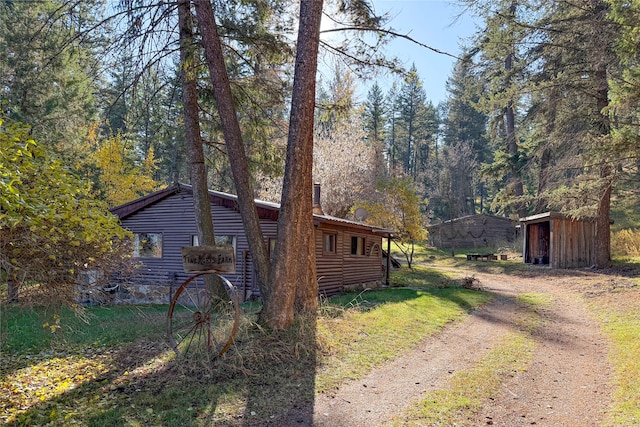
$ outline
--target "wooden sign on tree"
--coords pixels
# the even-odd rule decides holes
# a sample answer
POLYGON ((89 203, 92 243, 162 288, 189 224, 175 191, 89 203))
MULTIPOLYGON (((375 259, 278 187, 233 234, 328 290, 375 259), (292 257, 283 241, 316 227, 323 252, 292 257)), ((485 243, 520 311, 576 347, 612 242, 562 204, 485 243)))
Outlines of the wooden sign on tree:
POLYGON ((181 248, 184 271, 188 273, 199 273, 208 272, 230 274, 235 273, 235 248, 231 245, 216 245, 214 246, 190 246, 181 248))

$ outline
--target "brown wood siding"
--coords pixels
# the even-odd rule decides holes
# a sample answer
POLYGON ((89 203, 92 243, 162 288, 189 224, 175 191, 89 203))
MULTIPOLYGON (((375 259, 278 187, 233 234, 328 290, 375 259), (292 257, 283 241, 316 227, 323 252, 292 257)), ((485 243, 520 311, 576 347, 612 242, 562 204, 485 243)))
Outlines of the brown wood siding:
MULTIPOLYGON (((162 233, 162 258, 140 258, 140 266, 134 278, 136 281, 148 284, 169 285, 179 285, 190 276, 183 271, 180 247, 191 245, 191 236, 196 235, 192 195, 186 191, 169 196, 141 210, 121 221, 124 227, 135 233, 162 233)), ((224 276, 244 294, 257 293, 254 281, 254 270, 240 214, 234 210, 212 203, 212 213, 216 235, 236 235, 236 273, 224 276)), ((275 238, 277 225, 275 221, 264 220, 260 222, 266 239, 275 238)))
POLYGON ((531 221, 523 221, 525 226, 524 263, 532 263, 537 255, 544 252, 540 245, 540 235, 548 233, 548 246, 549 265, 554 268, 572 268, 589 266, 593 264, 595 257, 595 222, 586 220, 575 220, 556 213, 552 213, 531 221), (548 231, 545 228, 548 223, 548 231))
POLYGON ((516 231, 515 222, 507 218, 480 214, 459 218, 430 226, 428 228, 428 237, 430 245, 440 248, 471 248, 491 246, 514 242, 516 235, 516 231))
POLYGON ((554 218, 552 222, 554 224, 552 239, 554 250, 551 266, 559 268, 571 268, 589 266, 593 264, 594 260, 594 244, 593 240, 595 235, 593 222, 573 220, 569 218, 554 218))
POLYGON ((382 281, 382 260, 381 253, 377 256, 366 253, 366 249, 373 243, 382 244, 382 238, 379 236, 356 233, 345 233, 342 248, 345 261, 344 276, 344 284, 347 285, 377 281, 382 281), (351 236, 363 237, 365 240, 365 255, 351 255, 351 236))
MULTIPOLYGON (((162 258, 140 258, 140 267, 132 281, 138 284, 170 286, 175 289, 191 275, 184 273, 182 264, 181 247, 191 245, 191 239, 196 233, 192 195, 190 191, 172 192, 163 192, 163 197, 155 197, 153 201, 134 211, 127 211, 127 215, 122 218, 122 225, 134 233, 162 233, 162 258)), ((382 258, 382 236, 373 232, 366 226, 329 218, 316 218, 315 246, 320 294, 333 295, 340 292, 347 286, 383 281, 382 258), (358 235, 365 239, 366 255, 350 255, 351 235, 358 235), (334 233, 336 237, 336 254, 323 253, 323 231, 334 233)), ((212 198, 211 203, 216 235, 236 235, 236 274, 223 275, 240 290, 242 297, 259 297, 259 290, 256 285, 254 269, 241 217, 232 203, 220 203, 225 198, 212 198)), ((262 231, 266 240, 275 239, 277 232, 277 214, 264 214, 261 220, 262 231)), ((142 206, 133 202, 131 205, 142 206)))
POLYGON ((315 231, 316 268, 320 294, 327 296, 335 294, 341 291, 344 284, 343 274, 344 266, 344 259, 340 254, 340 249, 343 245, 344 233, 336 227, 328 227, 318 226, 315 231), (331 233, 336 235, 336 252, 333 254, 325 254, 323 237, 325 233, 331 233))
POLYGON ((322 225, 316 229, 315 242, 317 273, 320 293, 329 296, 341 292, 345 287, 378 281, 382 283, 383 277, 382 262, 382 251, 374 250, 382 247, 382 236, 358 233, 335 226, 322 225), (352 235, 365 238, 365 248, 374 249, 371 253, 363 255, 351 255, 351 239, 352 235), (324 253, 323 233, 336 233, 336 254, 331 254, 324 253))

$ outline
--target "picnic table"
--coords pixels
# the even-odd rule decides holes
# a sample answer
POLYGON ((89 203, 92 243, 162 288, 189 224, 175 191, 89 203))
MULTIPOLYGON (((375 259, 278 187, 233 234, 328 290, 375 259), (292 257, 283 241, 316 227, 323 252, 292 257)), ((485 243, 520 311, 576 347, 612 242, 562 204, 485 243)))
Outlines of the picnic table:
MULTIPOLYGON (((475 253, 471 254, 467 254, 467 260, 475 260, 475 261, 479 260, 483 261, 498 260, 498 255, 491 253, 480 254, 478 253, 475 253)), ((503 254, 500 254, 500 259, 502 260, 506 260, 507 256, 503 254)))

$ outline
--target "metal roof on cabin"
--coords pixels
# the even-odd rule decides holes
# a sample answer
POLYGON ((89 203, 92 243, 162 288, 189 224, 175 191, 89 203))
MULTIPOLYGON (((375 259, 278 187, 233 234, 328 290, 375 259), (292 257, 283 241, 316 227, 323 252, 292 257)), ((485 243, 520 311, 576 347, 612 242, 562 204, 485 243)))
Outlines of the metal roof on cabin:
MULTIPOLYGON (((115 207, 109 210, 111 213, 119 217, 121 220, 144 208, 153 204, 171 195, 184 191, 192 193, 192 186, 190 185, 177 183, 165 189, 154 192, 140 198, 115 207)), ((331 223, 343 225, 347 225, 366 230, 370 232, 390 235, 394 232, 391 230, 367 224, 326 215, 313 214, 314 219, 324 223, 331 223)), ((254 199, 260 219, 268 219, 277 220, 281 204, 254 199)), ((218 206, 222 206, 231 209, 238 210, 237 201, 237 196, 227 193, 209 190, 209 196, 212 203, 218 206)))

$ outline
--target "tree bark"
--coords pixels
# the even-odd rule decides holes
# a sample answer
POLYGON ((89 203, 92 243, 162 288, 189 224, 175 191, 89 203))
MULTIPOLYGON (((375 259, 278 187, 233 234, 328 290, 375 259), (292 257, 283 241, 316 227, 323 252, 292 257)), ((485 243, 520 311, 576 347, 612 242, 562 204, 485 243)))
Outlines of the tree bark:
MULTIPOLYGON (((196 227, 200 245, 215 245, 214 227, 208 190, 203 143, 199 121, 199 112, 196 77, 195 72, 195 62, 193 30, 194 25, 189 0, 180 0, 178 4, 181 70, 182 84, 183 117, 185 128, 185 133, 190 171, 190 178, 193 191, 193 199, 196 227)), ((215 294, 224 297, 226 292, 221 280, 216 280, 211 276, 207 276, 207 285, 215 294)))
POLYGON ((197 90, 194 67, 195 56, 192 31, 193 27, 192 17, 188 0, 181 0, 178 4, 180 39, 180 50, 182 86, 183 116, 189 160, 191 184, 193 188, 193 193, 196 222, 200 244, 211 245, 215 243, 212 217, 205 171, 205 162, 201 132, 199 124, 199 110, 197 96, 197 90))
POLYGON ((17 303, 19 298, 19 285, 11 270, 6 271, 7 291, 7 303, 17 303))
POLYGON ((264 320, 275 329, 286 329, 292 324, 295 313, 316 312, 318 304, 318 289, 315 260, 314 229, 312 211, 312 195, 313 131, 315 100, 315 92, 320 23, 322 12, 323 0, 302 0, 300 6, 300 15, 287 153, 280 214, 278 224, 278 233, 271 279, 272 289, 268 295, 264 313, 264 320))
MULTIPOLYGON (((610 244, 610 215, 611 193, 612 189, 611 180, 611 167, 607 162, 606 158, 600 169, 600 178, 603 182, 601 193, 598 205, 596 224, 596 234, 595 263, 597 268, 605 268, 609 267, 611 263, 610 244)), ((599 119, 599 133, 604 137, 608 137, 611 132, 611 128, 608 117, 603 113, 609 104, 608 91, 608 81, 606 67, 604 63, 600 62, 595 67, 595 72, 597 100, 596 103, 598 111, 596 113, 599 119)))
POLYGON ((266 244, 264 240, 255 203, 254 194, 248 161, 236 112, 235 104, 224 60, 221 42, 218 32, 213 9, 209 0, 194 0, 199 29, 201 34, 207 64, 212 84, 232 172, 238 200, 238 206, 244 225, 248 240, 250 252, 257 271, 258 283, 263 296, 269 294, 270 262, 266 244))
MULTIPOLYGON (((505 109, 505 121, 506 129, 507 149, 510 156, 510 180, 513 187, 515 198, 523 197, 524 191, 522 177, 517 164, 518 148, 515 127, 515 121, 514 100, 510 99, 505 109)), ((515 47, 515 41, 513 41, 512 50, 505 59, 505 69, 507 76, 507 87, 511 87, 512 81, 513 62, 515 47)), ((522 218, 527 216, 527 212, 526 208, 522 202, 518 202, 517 209, 519 217, 522 218)), ((516 4, 514 0, 510 7, 510 18, 515 20, 516 4)))

